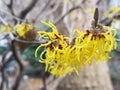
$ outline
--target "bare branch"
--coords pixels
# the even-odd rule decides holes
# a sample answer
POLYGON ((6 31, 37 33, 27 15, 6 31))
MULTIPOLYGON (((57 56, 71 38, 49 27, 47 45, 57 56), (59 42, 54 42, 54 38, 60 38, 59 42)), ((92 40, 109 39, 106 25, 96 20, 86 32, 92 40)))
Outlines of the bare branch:
POLYGON ((8 12, 4 10, 0 9, 0 11, 8 15, 13 18, 14 21, 17 22, 23 21, 23 20, 19 18, 14 15, 13 15, 8 12))
POLYGON ((28 7, 21 11, 20 16, 19 14, 19 18, 24 19, 25 19, 26 15, 32 10, 38 1, 39 0, 32 0, 30 4, 29 3, 28 7))
MULTIPOLYGON (((116 12, 118 13, 113 13, 110 18, 108 18, 104 17, 101 21, 100 19, 100 23, 101 23, 108 26, 112 23, 113 19, 117 17, 118 15, 119 17, 120 12, 116 12)), ((111 13, 113 11, 109 10, 108 13, 111 13)))
POLYGON ((2 68, 1 66, 1 70, 3 68, 4 69, 7 64, 12 61, 13 54, 10 54, 9 58, 4 62, 3 63, 2 68))
POLYGON ((7 35, 1 36, 0 41, 7 38, 9 35, 10 34, 5 34, 7 35))
POLYGON ((101 20, 100 23, 104 24, 102 25, 107 25, 108 26, 112 23, 113 17, 111 18, 106 18, 101 20))
POLYGON ((56 1, 56 3, 53 9, 52 9, 44 14, 42 14, 40 18, 45 18, 49 15, 51 14, 55 11, 56 11, 60 4, 59 1, 56 1))
MULTIPOLYGON (((62 15, 64 15, 67 11, 68 6, 67 5, 67 0, 64 0, 63 5, 62 15)), ((66 16, 63 20, 63 21, 65 24, 69 33, 70 30, 70 26, 68 22, 68 16, 66 16)))
POLYGON ((63 18, 65 17, 73 11, 77 9, 80 9, 82 7, 80 6, 76 6, 72 8, 67 12, 55 21, 55 24, 58 24, 61 20, 65 19, 63 18))
POLYGON ((39 16, 42 12, 43 13, 48 6, 51 1, 52 0, 48 0, 45 5, 41 10, 41 12, 40 10, 37 16, 36 16, 33 22, 35 22, 35 21, 39 16))
POLYGON ((19 86, 20 82, 21 79, 23 74, 24 68, 22 61, 22 56, 21 58, 20 51, 19 53, 15 45, 15 40, 12 40, 11 44, 11 48, 16 61, 18 64, 20 68, 20 72, 18 76, 17 77, 12 89, 15 90, 17 90, 19 86))
POLYGON ((14 12, 12 6, 13 8, 13 0, 10 0, 10 3, 8 4, 5 3, 5 0, 2 0, 2 1, 7 7, 13 16, 14 14, 14 12))
MULTIPOLYGON (((72 8, 64 14, 53 23, 56 25, 61 21, 68 15, 73 11, 77 9, 78 9, 82 8, 79 6, 77 6, 72 8)), ((50 28, 49 27, 46 29, 47 32, 50 28)))
MULTIPOLYGON (((69 33, 69 37, 72 38, 72 31, 74 27, 75 23, 75 21, 74 19, 71 23, 69 20, 70 16, 68 14, 63 20, 64 23, 69 33)), ((63 15, 67 12, 69 8, 71 8, 75 7, 75 2, 74 4, 73 0, 71 0, 71 4, 73 5, 68 5, 67 1, 64 1, 63 7, 62 14, 63 15)), ((76 16, 77 18, 77 15, 76 16)))
POLYGON ((7 6, 9 9, 12 15, 16 15, 15 14, 13 10, 13 0, 10 0, 10 4, 7 5, 7 6))
POLYGON ((102 0, 98 0, 96 4, 99 5, 102 0))
POLYGON ((0 19, 4 25, 8 25, 8 24, 0 15, 0 19))
POLYGON ((23 43, 28 44, 42 44, 47 42, 45 40, 37 41, 28 41, 16 38, 14 39, 16 40, 14 41, 23 43))
MULTIPOLYGON (((5 3, 5 0, 2 0, 3 2, 6 6, 10 13, 14 16, 15 16, 14 10, 13 9, 13 0, 10 0, 10 3, 8 4, 5 3)), ((17 19, 13 18, 15 25, 17 23, 17 19)))
MULTIPOLYGON (((2 74, 2 81, 0 86, 0 90, 3 90, 5 81, 6 81, 5 71, 5 67, 6 63, 5 65, 6 57, 6 56, 9 52, 9 50, 8 50, 4 52, 2 56, 2 68, 1 66, 0 70, 2 74)), ((10 56, 9 58, 11 58, 10 56)))

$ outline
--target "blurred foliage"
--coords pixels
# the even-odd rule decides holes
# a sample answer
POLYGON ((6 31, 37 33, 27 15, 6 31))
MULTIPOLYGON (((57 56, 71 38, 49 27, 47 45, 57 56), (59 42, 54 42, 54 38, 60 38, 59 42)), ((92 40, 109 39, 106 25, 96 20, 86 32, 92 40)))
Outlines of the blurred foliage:
POLYGON ((36 27, 38 30, 43 31, 52 32, 52 29, 45 25, 46 24, 41 24, 41 25, 36 27))
MULTIPOLYGON (((39 59, 41 58, 37 57, 36 58, 34 54, 35 52, 35 51, 38 46, 39 45, 33 44, 31 45, 27 48, 25 50, 22 55, 23 55, 24 60, 29 61, 30 65, 34 66, 35 67, 39 65, 39 59)), ((37 54, 39 57, 40 54, 44 49, 44 47, 41 47, 38 52, 37 54)), ((42 57, 45 58, 45 57, 46 56, 42 57)))
MULTIPOLYGON (((118 19, 114 19, 111 25, 111 27, 116 29, 117 30, 116 39, 120 39, 120 20, 118 19)), ((116 50, 113 50, 110 54, 113 58, 119 55, 120 55, 120 41, 117 41, 117 46, 116 50)))
POLYGON ((0 46, 0 54, 2 54, 9 48, 7 46, 0 46))
MULTIPOLYGON (((44 71, 45 68, 45 65, 39 62, 39 58, 40 60, 39 56, 44 49, 44 47, 41 47, 38 52, 38 54, 37 52, 38 57, 35 57, 34 53, 36 49, 38 46, 39 45, 33 44, 31 45, 27 48, 25 50, 22 54, 24 60, 29 62, 30 66, 28 67, 27 68, 25 72, 25 74, 34 76, 38 77, 36 76, 43 76, 45 72, 44 73, 45 69, 44 71)), ((45 57, 46 56, 42 57, 45 58, 45 57)))

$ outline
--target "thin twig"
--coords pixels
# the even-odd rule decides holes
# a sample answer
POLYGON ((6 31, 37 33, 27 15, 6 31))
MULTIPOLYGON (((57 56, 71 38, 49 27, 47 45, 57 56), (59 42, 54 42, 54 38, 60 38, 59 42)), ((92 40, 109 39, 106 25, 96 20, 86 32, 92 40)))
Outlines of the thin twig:
MULTIPOLYGON (((63 5, 62 15, 64 15, 67 11, 68 6, 67 5, 67 0, 64 0, 63 5)), ((68 22, 68 16, 66 16, 63 20, 63 21, 65 24, 68 31, 69 32, 70 31, 70 27, 71 27, 68 22)))
POLYGON ((13 54, 10 54, 9 58, 4 62, 3 63, 1 69, 4 69, 8 63, 10 63, 12 60, 13 54))
POLYGON ((64 17, 65 17, 73 11, 77 9, 80 9, 82 7, 80 6, 76 6, 72 8, 67 12, 55 21, 55 25, 59 23, 60 21, 64 19, 64 17))
POLYGON ((99 5, 102 0, 98 0, 96 4, 99 5))
POLYGON ((32 10, 38 1, 39 0, 32 0, 30 4, 27 6, 29 7, 27 7, 21 11, 20 16, 19 14, 19 18, 24 19, 25 19, 26 15, 32 10))
POLYGON ((4 81, 6 84, 6 89, 8 90, 8 85, 9 87, 8 83, 9 85, 7 77, 5 73, 5 69, 7 64, 12 61, 13 54, 10 54, 9 58, 8 58, 5 60, 6 55, 8 54, 10 50, 9 50, 4 53, 6 54, 3 54, 2 61, 1 74, 2 72, 2 80, 0 88, 0 90, 2 90, 4 86, 4 81))
POLYGON ((45 5, 41 10, 41 12, 40 10, 37 16, 36 16, 33 22, 38 18, 41 13, 43 13, 48 6, 50 4, 51 0, 48 0, 45 5))
POLYGON ((9 35, 9 34, 4 35, 6 36, 1 36, 0 41, 7 38, 9 35))
POLYGON ((108 26, 112 23, 113 17, 109 18, 105 18, 101 20, 100 21, 101 24, 108 26))
POLYGON ((43 14, 39 17, 41 18, 45 18, 49 15, 50 15, 54 12, 56 11, 60 4, 59 2, 61 1, 56 1, 56 3, 53 9, 49 10, 47 11, 49 12, 43 12, 46 14, 43 14))
MULTIPOLYGON (((77 9, 80 9, 81 7, 82 6, 77 6, 72 8, 64 14, 53 23, 56 25, 61 21, 69 14, 73 11, 77 9)), ((51 28, 49 27, 45 30, 47 31, 51 28)))
POLYGON ((9 51, 8 49, 7 51, 3 53, 2 58, 2 64, 3 64, 1 68, 0 70, 2 74, 2 81, 0 86, 0 90, 3 90, 5 79, 6 81, 5 72, 5 67, 3 67, 4 64, 5 66, 4 62, 6 61, 5 58, 9 51))
MULTIPOLYGON (((10 0, 10 3, 8 4, 6 4, 4 0, 2 0, 3 2, 4 3, 11 14, 11 15, 15 16, 15 14, 13 8, 13 0, 10 0)), ((18 21, 18 20, 14 18, 13 18, 15 25, 18 21)))
POLYGON ((10 0, 10 3, 8 4, 6 4, 5 0, 2 0, 2 1, 6 6, 8 10, 9 8, 10 13, 13 15, 15 15, 12 7, 13 7, 13 0, 10 0))
POLYGON ((8 25, 8 24, 0 15, 0 19, 4 25, 8 25))
POLYGON ((41 44, 46 43, 46 40, 36 41, 28 41, 16 38, 14 39, 16 40, 14 41, 23 43, 28 44, 41 44))
MULTIPOLYGON (((113 13, 110 18, 108 18, 104 17, 101 21, 100 19, 100 23, 104 24, 105 25, 110 26, 110 25, 115 17, 118 15, 119 15, 120 12, 116 12, 118 13, 113 13)), ((113 11, 109 10, 108 13, 111 13, 113 11)))
POLYGON ((14 19, 16 19, 18 21, 22 21, 24 20, 17 17, 16 16, 11 14, 8 12, 4 10, 0 9, 0 11, 8 15, 14 19))

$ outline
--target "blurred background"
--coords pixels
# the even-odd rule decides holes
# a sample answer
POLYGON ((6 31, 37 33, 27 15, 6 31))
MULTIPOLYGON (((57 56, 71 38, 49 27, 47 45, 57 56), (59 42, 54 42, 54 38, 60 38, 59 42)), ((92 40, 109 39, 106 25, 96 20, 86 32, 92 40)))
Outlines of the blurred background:
MULTIPOLYGON (((118 45, 117 49, 111 52, 110 54, 112 58, 107 62, 109 63, 100 63, 96 65, 93 61, 93 66, 86 66, 85 65, 84 70, 79 70, 79 76, 74 73, 73 73, 64 77, 55 77, 53 76, 49 73, 44 70, 45 65, 38 62, 39 58, 40 57, 36 58, 34 55, 35 50, 38 46, 39 45, 45 41, 39 41, 35 30, 32 31, 27 33, 26 37, 28 38, 24 39, 9 32, 5 33, 3 33, 0 29, 0 90, 120 90, 120 0, 0 0, 0 26, 3 25, 10 25, 14 28, 16 24, 23 22, 27 22, 31 23, 35 26, 37 30, 45 30, 49 27, 47 27, 39 22, 42 21, 50 21, 54 23, 57 27, 60 33, 69 37, 72 38, 72 31, 75 29, 86 30, 90 28, 91 27, 91 23, 93 19, 94 11, 96 7, 99 9, 99 23, 117 29, 117 31, 116 40, 118 45)), ((43 46, 39 51, 38 55, 44 50, 43 46)))

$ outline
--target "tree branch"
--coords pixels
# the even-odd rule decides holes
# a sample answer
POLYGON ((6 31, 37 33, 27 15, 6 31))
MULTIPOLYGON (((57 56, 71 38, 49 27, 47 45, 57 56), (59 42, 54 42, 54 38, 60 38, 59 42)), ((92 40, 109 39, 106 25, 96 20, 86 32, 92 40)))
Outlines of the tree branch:
POLYGON ((105 25, 110 26, 111 22, 112 24, 113 17, 111 18, 105 18, 100 21, 101 24, 105 25))
POLYGON ((99 3, 103 0, 98 0, 96 4, 99 5, 99 3))
POLYGON ((0 15, 0 19, 4 25, 8 25, 8 24, 0 15))
POLYGON ((51 1, 52 0, 48 0, 45 5, 41 10, 41 12, 40 10, 38 14, 33 21, 34 24, 35 20, 37 20, 37 19, 42 12, 44 12, 44 11, 48 6, 51 1))
POLYGON ((80 6, 76 6, 72 8, 67 12, 55 21, 55 26, 57 24, 62 20, 69 14, 73 11, 77 9, 80 9, 82 7, 80 6))
POLYGON ((32 10, 38 1, 39 0, 32 0, 30 4, 29 3, 28 7, 21 11, 20 16, 19 14, 19 18, 24 19, 25 19, 26 15, 32 10))
MULTIPOLYGON (((20 22, 21 21, 22 23, 23 20, 19 18, 14 15, 10 14, 10 13, 4 10, 0 9, 0 11, 8 15, 13 18, 14 21, 16 22, 20 22)), ((15 22, 15 24, 16 24, 16 23, 15 22)))
POLYGON ((28 41, 16 38, 14 39, 16 40, 14 41, 23 43, 28 44, 42 44, 47 42, 45 40, 37 41, 28 41))
POLYGON ((8 4, 5 3, 5 0, 2 0, 2 1, 7 7, 13 16, 14 14, 14 12, 12 6, 13 8, 13 0, 10 0, 10 3, 8 4))
POLYGON ((45 18, 49 15, 56 11, 60 4, 59 1, 56 1, 56 3, 54 7, 50 10, 47 12, 44 13, 46 14, 42 14, 40 18, 45 18))
MULTIPOLYGON (((6 81, 5 70, 6 63, 5 65, 5 63, 7 54, 9 53, 9 50, 8 50, 4 52, 2 56, 2 66, 0 70, 2 74, 2 79, 0 87, 0 90, 3 90, 4 86, 4 82, 6 81)), ((8 59, 9 61, 11 59, 11 55, 8 59)))
POLYGON ((15 40, 12 40, 11 44, 11 48, 16 61, 18 64, 20 68, 20 72, 16 79, 16 80, 13 86, 12 90, 17 90, 19 86, 20 82, 21 79, 23 74, 24 68, 23 64, 22 63, 22 59, 20 54, 17 49, 15 45, 15 40))
POLYGON ((10 0, 10 4, 7 5, 7 6, 9 9, 12 15, 16 15, 15 14, 13 10, 13 0, 10 0))

